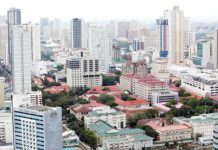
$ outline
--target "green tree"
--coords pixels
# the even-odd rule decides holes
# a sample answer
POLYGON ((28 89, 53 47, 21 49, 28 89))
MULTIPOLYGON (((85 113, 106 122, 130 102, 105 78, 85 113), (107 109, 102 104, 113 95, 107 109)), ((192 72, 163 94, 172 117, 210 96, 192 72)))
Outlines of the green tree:
POLYGON ((109 104, 113 102, 114 102, 114 97, 110 95, 106 94, 104 94, 100 95, 97 99, 97 103, 98 102, 105 104, 109 104))
POLYGON ((138 126, 138 128, 140 128, 144 130, 146 134, 147 135, 153 137, 155 139, 157 139, 158 135, 158 133, 151 127, 147 125, 142 125, 144 126, 138 126))
POLYGON ((144 114, 143 114, 146 119, 149 119, 158 117, 159 113, 157 110, 153 109, 149 109, 145 111, 144 114))
POLYGON ((103 74, 102 78, 103 76, 103 86, 107 86, 114 85, 116 84, 115 79, 114 77, 110 76, 104 76, 103 74))
POLYGON ((179 97, 183 97, 185 92, 186 92, 185 89, 181 88, 180 89, 178 93, 179 97))

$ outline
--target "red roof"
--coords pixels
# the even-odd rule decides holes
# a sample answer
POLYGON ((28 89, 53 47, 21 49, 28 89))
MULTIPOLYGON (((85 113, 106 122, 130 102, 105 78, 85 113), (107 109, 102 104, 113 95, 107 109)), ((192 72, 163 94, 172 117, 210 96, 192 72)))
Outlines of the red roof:
POLYGON ((128 106, 141 105, 145 105, 147 102, 144 100, 139 99, 128 101, 121 100, 121 99, 115 96, 114 99, 115 97, 115 102, 120 106, 128 106))
POLYGON ((63 84, 59 86, 53 86, 45 89, 43 90, 51 94, 56 94, 62 91, 67 92, 71 91, 70 90, 70 87, 68 85, 64 84, 63 84))
POLYGON ((50 82, 55 82, 53 78, 49 77, 46 77, 47 81, 50 82))
POLYGON ((92 111, 91 109, 95 107, 101 107, 106 105, 99 103, 95 102, 91 102, 87 104, 77 104, 70 106, 70 109, 75 112, 81 112, 86 113, 92 111))
POLYGON ((126 74, 121 77, 129 78, 130 80, 134 79, 132 80, 137 80, 139 83, 147 85, 158 86, 166 86, 168 85, 164 82, 159 80, 150 74, 144 75, 139 76, 139 75, 130 74, 126 74))
POLYGON ((42 78, 33 78, 32 81, 33 79, 33 84, 38 85, 39 86, 43 84, 42 80, 40 79, 42 78))
POLYGON ((93 95, 88 98, 91 100, 96 100, 98 97, 94 95, 93 95))
POLYGON ((96 86, 92 88, 88 91, 87 90, 87 94, 105 94, 113 92, 120 92, 121 91, 117 85, 112 85, 114 86, 96 86), (109 88, 109 90, 108 91, 104 91, 103 88, 109 88))

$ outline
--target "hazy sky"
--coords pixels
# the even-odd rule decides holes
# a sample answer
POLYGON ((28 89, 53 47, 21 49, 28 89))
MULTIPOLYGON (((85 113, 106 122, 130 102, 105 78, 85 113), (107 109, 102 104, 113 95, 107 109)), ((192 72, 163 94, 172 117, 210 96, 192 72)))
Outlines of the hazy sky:
POLYGON ((64 20, 68 20, 74 17, 78 17, 83 18, 87 20, 97 20, 120 19, 135 19, 142 20, 146 21, 146 19, 155 19, 159 17, 163 14, 163 10, 170 9, 173 5, 178 4, 184 11, 186 16, 190 16, 192 19, 197 20, 196 19, 204 21, 209 19, 218 20, 218 0, 0 0, 0 14, 5 15, 7 10, 11 7, 21 8, 22 13, 22 18, 23 22, 32 21, 37 22, 40 17, 57 18, 61 18, 64 20))

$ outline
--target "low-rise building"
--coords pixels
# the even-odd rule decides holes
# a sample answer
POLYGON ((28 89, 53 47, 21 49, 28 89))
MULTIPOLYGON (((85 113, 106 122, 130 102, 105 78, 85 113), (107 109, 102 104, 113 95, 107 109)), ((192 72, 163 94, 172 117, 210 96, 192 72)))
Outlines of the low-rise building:
POLYGON ((132 74, 126 74, 120 77, 120 88, 124 91, 126 90, 135 95, 143 99, 152 101, 152 94, 155 92, 168 92, 169 90, 169 85, 168 85, 164 82, 159 80, 153 76, 149 74, 143 76, 139 76, 132 74))
POLYGON ((117 150, 126 150, 132 148, 130 149, 138 150, 142 150, 143 148, 152 147, 153 145, 153 138, 146 135, 144 130, 137 128, 133 129, 129 129, 127 128, 118 130, 109 124, 103 121, 100 120, 90 125, 90 129, 94 132, 99 140, 99 144, 107 150, 112 150, 110 149, 117 150))
POLYGON ((161 122, 159 121, 161 120, 152 120, 144 124, 147 125, 153 128, 159 135, 159 140, 162 142, 170 141, 185 140, 190 140, 192 136, 192 128, 190 126, 181 124, 169 124, 161 122))
POLYGON ((166 91, 168 92, 155 92, 151 95, 153 96, 152 98, 152 102, 153 104, 157 103, 166 102, 173 100, 178 101, 179 99, 178 93, 176 92, 166 91))
POLYGON ((213 150, 218 150, 218 123, 217 121, 214 125, 213 132, 213 150))
POLYGON ((79 144, 79 138, 76 134, 75 131, 71 130, 70 130, 64 126, 63 127, 63 131, 62 129, 63 133, 62 132, 63 140, 63 147, 66 148, 64 147, 69 147, 78 146, 79 144))
POLYGON ((13 142, 13 135, 12 120, 12 116, 10 112, 0 112, 0 145, 3 144, 12 144, 13 142))
POLYGON ((213 129, 215 124, 218 120, 218 113, 212 113, 208 114, 203 114, 198 116, 194 116, 190 118, 190 122, 189 122, 193 129, 193 136, 196 136, 198 134, 204 136, 202 137, 207 137, 212 139, 213 137, 213 129))
POLYGON ((110 106, 106 106, 103 108, 98 108, 88 113, 89 114, 84 117, 84 122, 86 127, 89 128, 91 124, 92 124, 100 120, 104 121, 111 125, 112 126, 118 128, 116 129, 125 128, 126 126, 126 115, 124 113, 109 107, 110 106))

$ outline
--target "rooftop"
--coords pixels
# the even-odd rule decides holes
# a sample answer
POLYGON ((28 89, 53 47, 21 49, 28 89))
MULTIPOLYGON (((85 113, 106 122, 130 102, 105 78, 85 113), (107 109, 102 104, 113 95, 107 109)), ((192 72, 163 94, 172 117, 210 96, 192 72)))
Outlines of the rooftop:
POLYGON ((95 117, 93 116, 98 117, 106 115, 122 115, 123 113, 119 111, 109 107, 110 106, 107 107, 96 109, 90 112, 89 113, 87 116, 88 117, 95 117))
POLYGON ((202 114, 198 116, 194 116, 190 118, 190 123, 197 122, 202 122, 213 121, 217 121, 218 119, 218 113, 211 113, 207 114, 202 114))

